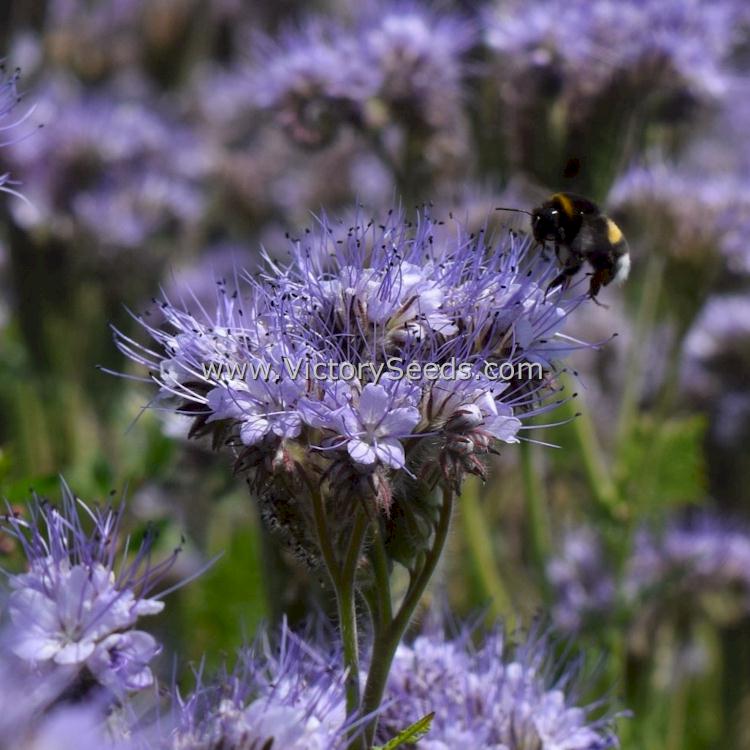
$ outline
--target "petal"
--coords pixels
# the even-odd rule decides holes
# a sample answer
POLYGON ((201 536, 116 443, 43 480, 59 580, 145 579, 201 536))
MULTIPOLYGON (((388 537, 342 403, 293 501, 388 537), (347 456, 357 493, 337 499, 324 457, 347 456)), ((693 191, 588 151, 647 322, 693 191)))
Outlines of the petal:
POLYGON ((362 392, 359 403, 358 411, 361 422, 367 426, 376 426, 386 414, 390 400, 387 392, 383 386, 370 383, 365 386, 362 392))
POLYGON ((498 439, 508 443, 515 443, 519 442, 517 434, 521 426, 521 421, 514 417, 498 416, 485 418, 485 429, 498 439))
POLYGON ((368 465, 375 463, 377 457, 373 446, 361 440, 356 439, 348 440, 347 447, 348 451, 351 457, 355 462, 368 465))
POLYGON ((155 639, 149 634, 142 631, 132 631, 124 634, 114 634, 103 640, 98 646, 87 662, 87 666, 100 682, 115 689, 136 690, 149 686, 154 681, 148 663, 160 650, 155 639))
POLYGON ((420 412, 414 407, 400 407, 389 412, 385 417, 377 431, 378 436, 398 435, 402 436, 410 434, 415 425, 420 421, 420 412))
POLYGON ((36 635, 28 633, 12 643, 10 647, 12 652, 21 659, 34 662, 39 661, 45 661, 54 657, 60 649, 60 642, 52 636, 39 633, 36 635))
POLYGON ((39 631, 56 632, 59 628, 59 622, 55 602, 38 590, 26 588, 14 591, 10 597, 9 604, 9 611, 12 622, 20 629, 33 628, 39 631))
POLYGON ((143 599, 138 601, 135 607, 135 612, 137 616, 148 615, 154 615, 159 613, 163 610, 165 605, 163 601, 152 599, 143 599))
POLYGON ((270 428, 269 421, 263 417, 251 417, 243 423, 240 429, 240 436, 243 444, 250 446, 259 442, 268 432, 270 428))
POLYGON ((95 648, 95 642, 88 640, 71 643, 62 646, 54 658, 55 662, 62 665, 77 664, 86 660, 93 652, 95 648))
POLYGON ((386 438, 377 442, 375 451, 380 461, 385 465, 398 469, 403 468, 405 464, 405 458, 403 446, 398 440, 391 438, 386 438))

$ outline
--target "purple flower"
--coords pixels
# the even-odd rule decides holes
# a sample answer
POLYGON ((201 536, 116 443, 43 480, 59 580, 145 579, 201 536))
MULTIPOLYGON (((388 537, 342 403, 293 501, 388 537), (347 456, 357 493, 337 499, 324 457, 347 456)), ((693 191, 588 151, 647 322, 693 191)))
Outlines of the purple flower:
POLYGON ((738 40, 738 22, 747 14, 742 4, 729 1, 709 4, 696 0, 689 1, 631 0, 620 2, 609 0, 585 1, 543 0, 532 4, 518 2, 496 6, 487 15, 486 43, 511 70, 530 72, 545 67, 553 69, 570 101, 574 92, 579 96, 594 93, 610 80, 614 73, 637 70, 642 65, 651 72, 651 80, 642 79, 645 85, 654 86, 655 76, 670 77, 696 95, 712 97, 724 93, 727 77, 726 60, 738 40))
POLYGON ((156 565, 151 562, 150 553, 154 538, 148 535, 132 555, 118 561, 120 543, 128 542, 119 538, 123 509, 88 507, 63 484, 60 510, 35 496, 28 508, 29 520, 13 515, 7 517, 5 530, 18 540, 28 561, 28 572, 8 576, 11 592, 7 602, 10 619, 4 638, 8 650, 30 665, 53 665, 65 669, 72 677, 85 668, 102 684, 117 692, 139 689, 150 685, 153 679, 148 663, 161 651, 153 636, 133 628, 140 617, 160 613, 164 602, 149 595, 175 560, 176 553, 156 565))
POLYGON ((705 512, 694 517, 670 519, 661 531, 642 529, 637 536, 627 569, 623 586, 625 595, 634 605, 638 605, 642 619, 648 622, 662 613, 666 618, 678 617, 685 609, 693 615, 701 612, 720 624, 730 623, 750 614, 750 534, 745 526, 709 512, 705 512))
POLYGON ((312 22, 300 32, 288 34, 280 40, 258 38, 255 43, 260 51, 252 85, 258 107, 275 111, 280 124, 294 141, 305 146, 328 145, 342 125, 360 120, 362 104, 372 93, 376 80, 356 40, 336 24, 312 22))
POLYGON ((548 562, 547 576, 554 594, 552 614, 556 627, 563 632, 573 632, 578 630, 592 617, 600 618, 612 611, 616 596, 616 585, 614 576, 607 563, 601 540, 592 528, 582 526, 570 530, 564 535, 559 553, 548 562))
MULTIPOLYGON (((16 69, 9 74, 4 65, 0 65, 0 148, 8 147, 23 140, 25 136, 19 132, 28 118, 30 111, 25 115, 18 115, 17 106, 21 99, 17 87, 20 76, 20 70, 16 69)), ((11 179, 11 173, 0 174, 0 191, 19 196, 13 186, 19 184, 11 179)))
POLYGON ((510 748, 537 748, 541 750, 600 750, 618 745, 606 718, 591 719, 591 709, 578 705, 577 669, 555 670, 545 640, 531 637, 523 646, 512 647, 500 631, 488 635, 477 650, 472 645, 471 633, 467 632, 452 640, 439 633, 421 635, 410 645, 399 646, 388 681, 378 732, 383 740, 431 712, 435 712, 432 728, 418 745, 425 750, 447 750, 461 746, 491 750, 510 748))
POLYGON ((237 289, 218 284, 215 305, 178 307, 165 298, 155 316, 138 318, 156 345, 148 348, 123 334, 116 334, 119 348, 147 368, 159 386, 162 405, 194 418, 190 436, 213 435, 214 445, 229 444, 235 450, 236 470, 246 475, 269 525, 286 532, 299 556, 316 560, 315 535, 304 532, 312 522, 309 502, 299 499, 315 486, 342 506, 337 521, 350 521, 354 496, 388 515, 393 503, 418 504, 393 489, 417 478, 428 488, 442 479, 459 491, 465 473, 485 476, 484 458, 501 445, 520 442, 526 416, 545 414, 560 402, 554 379, 561 358, 584 344, 562 332, 570 313, 586 300, 579 287, 546 292, 556 267, 531 248, 528 241, 509 235, 490 244, 484 233, 469 235, 457 224, 450 232, 424 212, 413 223, 393 211, 382 220, 366 220, 359 214, 351 227, 322 220, 317 228, 290 242, 291 258, 283 263, 268 257, 258 274, 236 273, 237 289))
POLYGON ((461 111, 462 57, 473 42, 474 31, 468 23, 450 14, 434 14, 416 4, 364 12, 352 29, 327 20, 315 19, 299 32, 289 33, 279 42, 262 40, 254 86, 259 106, 275 111, 282 125, 296 142, 310 146, 328 145, 344 124, 379 131, 394 123, 428 131, 455 130, 461 111))
POLYGON ((371 58, 371 65, 379 75, 376 97, 394 110, 392 117, 396 119, 407 114, 415 119, 420 126, 437 131, 453 126, 461 109, 461 84, 465 72, 463 57, 475 40, 475 30, 471 24, 451 14, 437 14, 415 4, 410 6, 393 6, 384 12, 379 8, 374 19, 366 19, 363 23, 364 48, 371 58))
POLYGON ((14 218, 23 227, 29 229, 44 227, 64 240, 93 240, 110 253, 137 248, 147 241, 194 226, 203 217, 204 199, 199 180, 207 174, 212 156, 188 129, 179 127, 160 113, 145 91, 122 93, 85 90, 67 81, 55 79, 40 93, 37 109, 39 118, 54 125, 43 130, 38 136, 18 141, 10 151, 10 159, 24 175, 30 203, 14 207, 14 218))
POLYGON ((731 273, 750 273, 750 257, 744 239, 750 228, 750 186, 743 176, 726 171, 712 172, 704 169, 690 170, 666 164, 658 164, 650 167, 633 167, 618 178, 610 194, 608 202, 614 210, 638 216, 638 220, 642 222, 652 216, 660 231, 649 238, 655 251, 664 252, 678 260, 691 260, 695 262, 718 262, 720 258, 710 261, 711 254, 723 257, 731 273))
POLYGON ((458 236, 436 245, 431 217, 424 215, 415 227, 392 213, 382 226, 360 220, 353 227, 336 230, 325 221, 316 232, 292 243, 293 261, 285 267, 269 261, 261 279, 247 277, 248 293, 228 293, 225 285, 219 285, 216 312, 187 313, 165 300, 160 307, 166 326, 154 326, 140 319, 161 350, 152 351, 121 335, 117 341, 125 353, 148 366, 161 386, 164 398, 178 396, 181 412, 197 414, 201 424, 232 423, 244 445, 256 445, 270 435, 319 447, 320 459, 345 450, 355 464, 405 467, 404 441, 422 435, 432 440, 442 432, 469 435, 479 429, 504 442, 517 442, 523 414, 550 392, 543 380, 531 385, 510 379, 494 379, 482 370, 488 361, 495 366, 538 363, 540 373, 552 369, 556 360, 582 345, 559 334, 569 312, 581 302, 582 296, 544 293, 554 268, 533 255, 525 243, 510 239, 492 248, 482 236, 458 236))
POLYGON ((683 359, 681 380, 683 389, 690 397, 699 399, 705 403, 715 401, 729 392, 741 393, 745 390, 750 366, 749 348, 750 344, 750 297, 744 294, 712 296, 699 314, 685 339, 682 354, 683 359))
POLYGON ((360 464, 371 465, 377 462, 395 469, 405 468, 404 451, 399 439, 410 435, 413 429, 420 420, 419 411, 413 406, 394 407, 392 396, 384 386, 367 383, 358 396, 355 403, 347 401, 342 405, 324 413, 320 419, 319 402, 300 403, 300 408, 313 425, 329 429, 342 436, 346 441, 346 448, 352 460, 360 464))
POLYGON ((350 725, 347 721, 344 701, 343 676, 330 669, 333 654, 324 652, 291 632, 284 624, 275 645, 271 646, 267 637, 261 638, 254 648, 242 650, 235 671, 221 674, 213 681, 201 681, 196 689, 185 697, 176 696, 168 746, 173 748, 244 747, 277 747, 292 750, 335 750, 346 746, 346 732, 350 725))

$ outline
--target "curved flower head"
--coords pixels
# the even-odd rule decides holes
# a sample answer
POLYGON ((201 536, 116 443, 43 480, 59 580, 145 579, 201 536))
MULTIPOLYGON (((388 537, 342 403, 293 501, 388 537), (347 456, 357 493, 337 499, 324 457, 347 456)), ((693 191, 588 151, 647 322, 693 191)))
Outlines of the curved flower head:
POLYGON ((744 391, 750 369, 750 358, 748 354, 750 342, 750 298, 745 294, 716 295, 709 299, 685 338, 683 353, 682 387, 692 397, 696 397, 706 402, 715 401, 732 392, 740 393, 744 391))
MULTIPOLYGON (((18 114, 17 107, 22 98, 18 91, 18 83, 21 73, 20 69, 16 68, 12 73, 8 72, 4 64, 0 64, 0 148, 10 146, 24 139, 25 135, 18 133, 27 120, 30 112, 23 115, 18 114)), ((0 175, 0 192, 5 192, 18 196, 19 194, 12 186, 19 184, 11 179, 11 174, 7 172, 0 175)))
MULTIPOLYGON (((738 39, 737 24, 746 12, 741 3, 727 2, 707 4, 699 0, 681 1, 635 0, 619 3, 603 0, 593 3, 582 1, 545 0, 532 4, 517 2, 494 7, 488 15, 486 37, 488 46, 512 66, 527 70, 552 65, 561 77, 560 85, 570 93, 581 95, 594 93, 617 72, 636 71, 645 64, 642 73, 661 74, 665 84, 671 77, 695 94, 712 96, 723 92, 727 82, 726 61, 738 39)), ((640 85, 654 87, 655 81, 643 78, 640 85)))
POLYGON ((255 41, 260 50, 258 69, 253 82, 257 105, 275 112, 281 125, 294 141, 303 146, 320 146, 329 144, 342 125, 357 122, 361 117, 361 105, 371 94, 374 84, 373 74, 355 39, 342 28, 330 23, 313 22, 299 32, 289 32, 279 41, 262 38, 255 41))
POLYGON ((435 13, 417 4, 366 7, 352 27, 316 18, 299 31, 287 33, 279 43, 261 39, 254 86, 258 105, 274 113, 293 141, 306 146, 328 145, 344 125, 381 134, 394 125, 403 126, 422 135, 439 133, 455 135, 462 111, 461 81, 463 74, 463 56, 474 40, 474 30, 466 21, 451 14, 435 13))
POLYGON ((514 648, 500 631, 487 635, 482 645, 475 649, 468 631, 451 640, 441 633, 420 635, 411 645, 399 646, 388 681, 378 732, 385 739, 429 713, 435 713, 431 729, 418 745, 426 750, 445 750, 461 746, 503 750, 507 748, 532 748, 540 750, 599 750, 617 746, 608 718, 592 718, 593 709, 579 704, 579 670, 576 665, 566 670, 557 669, 545 639, 532 637, 523 645, 514 648))
POLYGON ((584 526, 568 530, 564 535, 559 553, 548 562, 547 576, 554 593, 552 614, 556 627, 563 632, 576 632, 592 617, 600 618, 612 611, 617 593, 614 575, 607 563, 601 539, 597 535, 594 529, 584 526))
POLYGON ((177 552, 159 563, 153 563, 150 556, 155 536, 149 532, 139 546, 131 550, 128 540, 120 538, 123 509, 88 507, 62 483, 62 503, 58 509, 35 495, 28 507, 28 518, 11 514, 6 517, 5 531, 17 539, 28 562, 28 571, 8 576, 11 592, 7 602, 11 620, 3 637, 9 651, 28 664, 55 666, 73 676, 87 671, 99 683, 117 692, 139 689, 150 685, 153 680, 149 664, 161 649, 152 636, 134 628, 140 617, 159 613, 165 605, 151 594, 174 562, 177 552))
POLYGON ((353 726, 346 719, 343 678, 330 669, 333 654, 323 652, 290 631, 285 624, 272 646, 267 637, 261 638, 254 647, 240 652, 237 665, 233 671, 221 674, 213 681, 204 682, 199 678, 197 688, 184 698, 177 693, 174 703, 171 735, 168 746, 177 750, 195 750, 218 747, 236 748, 277 747, 292 750, 335 750, 346 746, 347 731, 353 726))
POLYGON ((147 241, 194 226, 202 216, 204 201, 199 179, 207 173, 210 155, 189 129, 177 126, 141 91, 139 100, 120 92, 89 91, 68 81, 54 79, 40 92, 37 108, 40 117, 55 124, 34 137, 18 141, 9 152, 12 161, 23 174, 31 204, 14 207, 14 218, 22 227, 30 229, 44 227, 63 240, 92 241, 112 254, 138 248, 147 241))
POLYGON ((616 176, 615 164, 633 158, 639 151, 660 140, 673 145, 675 133, 684 134, 700 113, 712 108, 728 96, 733 49, 742 44, 739 30, 748 12, 741 2, 706 3, 701 0, 595 0, 544 0, 532 3, 513 0, 492 3, 485 15, 485 39, 494 63, 498 94, 503 101, 505 139, 510 145, 508 151, 516 166, 547 184, 556 184, 561 177, 560 168, 572 154, 595 168, 582 173, 575 188, 586 193, 605 193, 616 176), (612 159, 612 153, 621 153, 621 159, 612 159), (635 139, 624 136, 637 132, 635 139))
POLYGON ((720 624, 732 623, 750 613, 750 534, 745 526, 708 512, 691 517, 670 519, 662 530, 640 529, 625 573, 624 594, 632 604, 638 607, 643 632, 651 632, 656 621, 671 620, 687 613, 692 618, 701 614, 720 624))
POLYGON ((216 445, 227 442, 235 447, 238 469, 245 472, 264 505, 274 506, 282 526, 304 527, 307 504, 282 498, 299 497, 315 486, 342 503, 340 519, 351 518, 351 496, 363 497, 373 508, 389 513, 393 502, 407 502, 393 491, 400 482, 417 480, 429 488, 442 478, 458 489, 466 472, 484 475, 483 459, 500 445, 519 442, 525 416, 543 413, 557 405, 556 362, 582 344, 562 333, 568 314, 586 299, 574 288, 546 293, 556 267, 533 250, 529 242, 511 235, 491 241, 483 234, 467 234, 457 225, 448 233, 425 212, 413 222, 393 211, 382 221, 358 218, 349 228, 322 220, 319 226, 290 242, 290 260, 284 264, 268 259, 258 275, 245 274, 235 291, 219 284, 216 310, 185 311, 165 300, 160 305, 161 322, 138 318, 157 345, 152 349, 119 334, 116 341, 124 353, 148 367, 164 401, 194 418, 193 435, 212 434, 216 445))
POLYGON ((660 163, 650 167, 634 166, 621 175, 613 186, 608 201, 613 210, 628 217, 637 215, 640 223, 659 228, 649 234, 649 239, 654 251, 664 253, 674 260, 691 262, 702 267, 710 263, 719 263, 723 258, 732 273, 750 273, 750 255, 742 238, 746 236, 750 222, 750 188, 743 177, 723 171, 719 174, 712 174, 704 170, 685 170, 669 164, 660 163))

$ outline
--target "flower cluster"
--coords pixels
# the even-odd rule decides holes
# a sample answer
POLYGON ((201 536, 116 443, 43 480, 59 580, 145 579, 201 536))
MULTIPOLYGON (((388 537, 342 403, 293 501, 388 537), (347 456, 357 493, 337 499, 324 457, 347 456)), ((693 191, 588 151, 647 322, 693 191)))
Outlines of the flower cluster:
POLYGON ((618 2, 603 0, 592 4, 584 1, 543 0, 532 4, 519 2, 498 5, 489 11, 486 35, 488 46, 514 69, 531 70, 549 68, 558 80, 558 85, 571 97, 596 94, 617 73, 642 71, 642 88, 663 89, 672 77, 673 85, 684 87, 691 95, 715 96, 723 93, 727 84, 727 71, 724 66, 733 46, 738 43, 738 23, 746 12, 741 3, 705 3, 700 0, 662 2, 655 0, 618 2), (658 75, 661 87, 653 81, 658 75))
POLYGON ((648 167, 636 166, 621 175, 613 186, 609 199, 612 209, 627 216, 638 216, 640 222, 646 226, 657 225, 660 231, 649 233, 655 251, 662 251, 677 259, 703 263, 709 254, 724 258, 730 271, 736 273, 750 273, 750 255, 744 240, 750 227, 750 187, 745 179, 738 175, 680 171, 664 163, 648 167))
POLYGON ((577 668, 557 669, 545 639, 532 637, 523 645, 513 648, 500 631, 488 635, 478 650, 472 646, 471 634, 467 631, 451 641, 441 633, 421 635, 411 644, 399 647, 389 679, 379 727, 384 739, 432 711, 436 712, 431 729, 418 747, 425 750, 447 750, 458 747, 484 748, 491 750, 510 748, 537 748, 541 750, 600 750, 618 745, 606 717, 592 718, 592 710, 578 705, 577 683, 580 672, 577 668))
POLYGON ((569 529, 563 537, 559 553, 550 560, 547 567, 547 577, 555 594, 552 615, 556 627, 563 632, 576 632, 593 616, 600 616, 611 609, 614 604, 616 593, 616 584, 614 576, 607 563, 601 540, 591 528, 583 526, 569 529))
POLYGON ((347 124, 379 130, 392 123, 408 124, 415 129, 432 132, 454 126, 459 103, 463 55, 473 41, 474 33, 469 23, 448 14, 437 15, 415 6, 371 14, 365 13, 355 30, 329 23, 313 22, 300 32, 288 34, 281 42, 261 41, 261 60, 255 84, 258 105, 276 112, 280 123, 296 143, 308 146, 318 146, 328 144, 342 126, 347 124))
POLYGON ((330 668, 335 654, 327 653, 290 631, 284 622, 275 645, 271 648, 267 636, 260 639, 255 647, 241 651, 235 669, 203 684, 199 674, 197 689, 184 698, 177 694, 173 703, 168 740, 164 746, 177 750, 221 747, 234 748, 278 747, 290 750, 332 750, 344 747, 348 729, 344 704, 343 675, 330 668))
POLYGON ((683 348, 683 368, 682 375, 683 387, 690 397, 711 400, 733 392, 743 392, 750 369, 750 358, 747 353, 750 340, 750 300, 745 294, 716 295, 708 301, 686 336, 683 348))
POLYGON ((31 202, 14 206, 14 218, 22 227, 31 230, 43 227, 61 240, 93 243, 110 254, 125 250, 133 250, 178 226, 185 231, 202 217, 204 198, 198 180, 206 175, 210 162, 206 152, 188 128, 177 127, 154 109, 146 94, 91 93, 66 80, 54 80, 37 93, 37 116, 43 121, 55 124, 35 136, 15 143, 10 154, 12 161, 25 176, 25 193, 31 202))
POLYGON ((157 564, 150 560, 154 537, 149 533, 135 550, 119 549, 122 509, 87 507, 63 484, 61 508, 57 508, 36 496, 28 508, 28 518, 12 514, 7 515, 5 531, 17 539, 27 561, 28 571, 9 575, 10 592, 7 603, 10 621, 3 634, 4 648, 28 665, 57 668, 71 680, 80 682, 81 690, 97 683, 117 693, 145 688, 154 681, 149 665, 160 649, 153 636, 134 627, 141 616, 157 614, 163 609, 163 601, 150 595, 174 562, 177 552, 157 564))
POLYGON ((719 625, 734 623, 750 615, 750 533, 742 523, 705 511, 693 516, 673 515, 660 530, 643 525, 635 535, 633 544, 622 563, 620 574, 613 558, 607 555, 601 538, 592 527, 583 526, 567 531, 559 552, 548 565, 548 575, 554 595, 553 614, 556 627, 564 633, 579 633, 586 625, 614 619, 619 610, 629 624, 629 637, 634 648, 645 648, 644 643, 658 627, 676 624, 683 627, 704 617, 719 625))
POLYGON ((672 616, 677 616, 681 605, 702 612, 718 623, 732 622, 750 614, 750 534, 747 529, 711 514, 705 513, 693 518, 672 520, 661 532, 643 530, 637 535, 632 553, 628 563, 624 584, 625 595, 631 601, 643 604, 647 599, 650 605, 643 610, 644 617, 650 611, 665 606, 672 616))
MULTIPOLYGON (((290 519, 279 518, 280 498, 298 497, 313 485, 326 486, 326 495, 348 507, 353 489, 372 507, 388 513, 404 482, 417 479, 431 485, 442 478, 459 490, 465 472, 484 475, 483 458, 499 443, 519 442, 524 417, 542 413, 559 403, 553 380, 555 361, 582 344, 561 333, 568 314, 585 299, 580 289, 546 291, 556 268, 523 239, 510 235, 491 244, 483 234, 466 235, 457 224, 453 233, 424 213, 413 224, 393 211, 382 223, 358 219, 352 226, 333 226, 323 220, 318 228, 291 242, 291 260, 283 264, 269 259, 260 275, 244 277, 245 288, 233 292, 220 280, 217 310, 192 314, 164 300, 160 306, 163 324, 139 318, 158 346, 156 352, 121 334, 116 337, 122 352, 148 367, 161 392, 181 413, 194 416, 193 434, 213 433, 216 446, 228 440, 237 448, 237 468, 247 473, 272 524, 290 528, 290 519), (512 365, 517 376, 493 379, 487 375, 487 363, 512 365), (328 374, 345 363, 350 366, 350 378, 328 374), (520 366, 538 365, 536 378, 520 366)), ((281 503, 287 513, 295 501, 281 503)))

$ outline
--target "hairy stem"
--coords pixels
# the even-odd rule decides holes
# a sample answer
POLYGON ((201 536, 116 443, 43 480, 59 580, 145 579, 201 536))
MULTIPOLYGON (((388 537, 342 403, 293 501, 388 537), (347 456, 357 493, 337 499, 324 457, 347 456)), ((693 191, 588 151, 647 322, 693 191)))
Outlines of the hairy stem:
MULTIPOLYGON (((395 652, 424 593, 438 563, 448 535, 454 502, 454 493, 452 489, 443 487, 443 500, 431 547, 419 572, 413 578, 405 596, 392 621, 377 634, 374 641, 370 668, 363 696, 361 715, 367 717, 373 715, 380 705, 395 652)), ((368 748, 372 745, 377 725, 377 716, 371 717, 365 731, 365 741, 368 748)))
POLYGON ((369 522, 364 510, 361 506, 357 511, 336 594, 339 622, 341 633, 344 662, 347 669, 346 688, 347 715, 351 716, 358 711, 360 702, 359 679, 359 649, 355 599, 355 579, 360 553, 369 522))
POLYGON ((336 556, 327 521, 324 499, 318 488, 308 482, 308 487, 311 496, 315 525, 322 557, 335 591, 339 626, 341 634, 344 664, 347 671, 346 684, 346 693, 347 715, 351 716, 358 711, 360 699, 359 686, 359 653, 355 598, 355 580, 357 563, 368 524, 367 515, 362 507, 358 508, 343 564, 339 566, 336 556))

